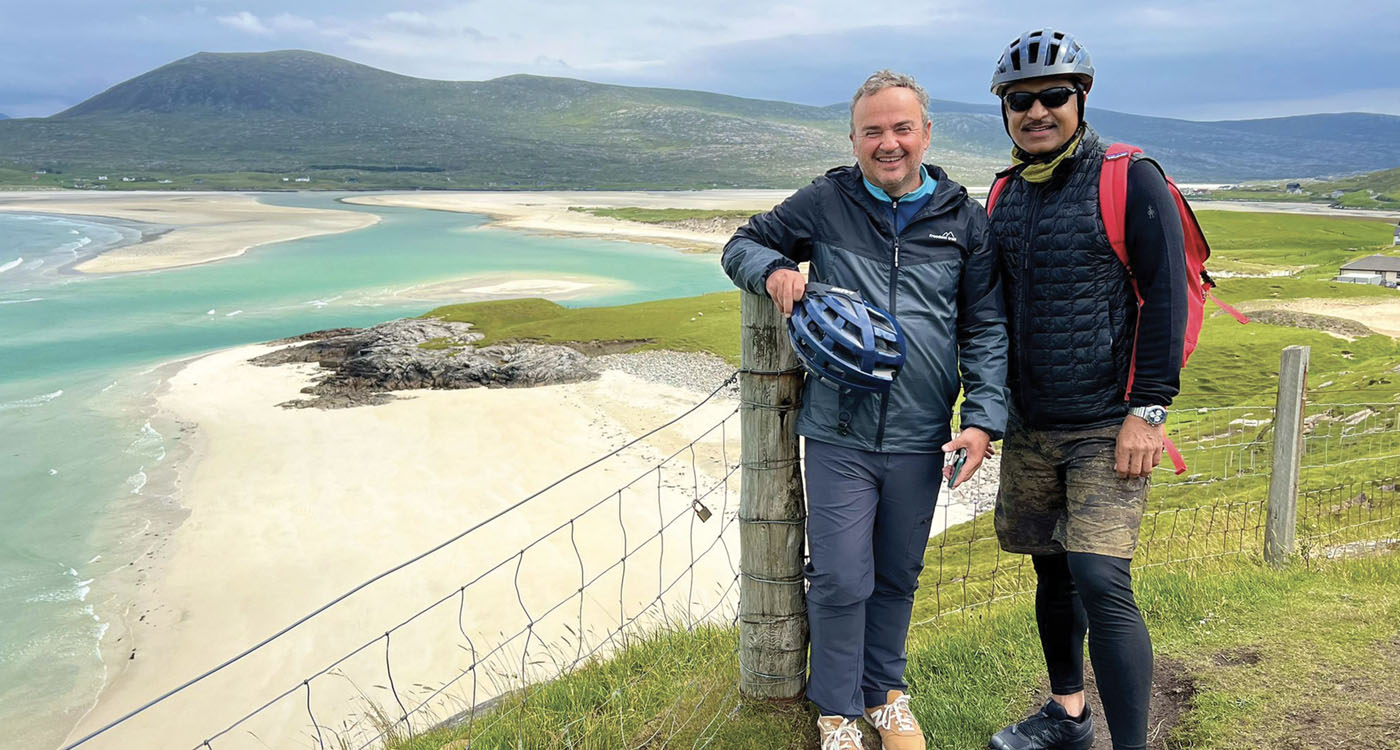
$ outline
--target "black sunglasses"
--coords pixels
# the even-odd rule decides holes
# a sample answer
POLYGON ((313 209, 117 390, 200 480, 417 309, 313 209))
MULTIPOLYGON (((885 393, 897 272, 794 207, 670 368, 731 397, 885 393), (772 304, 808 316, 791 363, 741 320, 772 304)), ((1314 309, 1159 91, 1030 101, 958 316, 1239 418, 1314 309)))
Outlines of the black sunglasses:
POLYGON ((1037 92, 1021 91, 1008 93, 1003 96, 1003 100, 1012 112, 1024 112, 1029 110, 1037 99, 1048 109, 1054 109, 1062 106, 1078 93, 1078 89, 1065 86, 1059 86, 1037 92))

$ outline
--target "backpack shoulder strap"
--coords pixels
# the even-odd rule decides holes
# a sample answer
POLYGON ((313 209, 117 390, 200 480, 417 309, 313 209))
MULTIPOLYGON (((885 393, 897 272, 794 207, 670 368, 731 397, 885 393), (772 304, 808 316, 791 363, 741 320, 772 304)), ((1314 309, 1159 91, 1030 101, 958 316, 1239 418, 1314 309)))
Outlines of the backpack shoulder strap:
POLYGON ((988 215, 990 216, 999 197, 1009 183, 1012 178, 1012 175, 1005 175, 997 178, 992 185, 989 191, 986 207, 988 215))
POLYGON ((1117 257, 1131 271, 1125 240, 1126 195, 1129 169, 1134 160, 1132 156, 1143 153, 1141 149, 1124 143, 1114 143, 1108 147, 1102 166, 1099 187, 1100 212, 1108 239, 1117 257))

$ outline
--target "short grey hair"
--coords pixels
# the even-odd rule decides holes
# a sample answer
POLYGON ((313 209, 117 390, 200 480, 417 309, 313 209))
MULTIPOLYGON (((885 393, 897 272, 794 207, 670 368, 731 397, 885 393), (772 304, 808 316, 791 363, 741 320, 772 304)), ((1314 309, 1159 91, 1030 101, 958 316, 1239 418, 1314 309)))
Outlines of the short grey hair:
POLYGON ((921 125, 926 125, 930 122, 929 107, 930 98, 928 94, 915 80, 912 76, 894 72, 888 69, 882 69, 869 76, 866 80, 856 91, 852 97, 850 106, 851 114, 851 131, 854 132, 854 108, 859 100, 888 88, 898 87, 907 88, 914 93, 921 107, 922 120, 921 125))

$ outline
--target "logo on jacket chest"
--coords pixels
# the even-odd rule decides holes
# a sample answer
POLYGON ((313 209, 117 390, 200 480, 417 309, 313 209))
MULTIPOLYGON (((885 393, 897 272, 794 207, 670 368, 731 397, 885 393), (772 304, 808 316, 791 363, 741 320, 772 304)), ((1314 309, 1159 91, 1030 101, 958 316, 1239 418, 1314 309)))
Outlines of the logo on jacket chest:
POLYGON ((955 234, 949 230, 938 234, 930 233, 928 236, 929 239, 941 239, 956 243, 958 240, 955 234))

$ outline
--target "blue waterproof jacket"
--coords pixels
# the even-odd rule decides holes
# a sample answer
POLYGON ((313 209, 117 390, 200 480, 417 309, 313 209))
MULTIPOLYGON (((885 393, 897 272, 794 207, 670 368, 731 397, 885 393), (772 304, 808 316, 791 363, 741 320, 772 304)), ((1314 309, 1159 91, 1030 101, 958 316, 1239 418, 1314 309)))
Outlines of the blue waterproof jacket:
POLYGON ((888 395, 844 396, 813 378, 807 380, 798 422, 798 434, 821 441, 865 450, 898 453, 933 453, 951 437, 950 421, 960 386, 966 392, 961 412, 961 427, 978 427, 998 439, 1008 418, 1006 381, 1008 341, 996 246, 987 240, 986 211, 938 167, 925 166, 938 185, 924 206, 896 233, 897 203, 882 203, 867 190, 857 166, 832 169, 766 213, 753 216, 726 245, 721 263, 738 287, 764 295, 767 277, 778 268, 796 269, 799 261, 810 261, 810 280, 855 290, 867 300, 895 315, 907 338, 906 362, 888 395))

